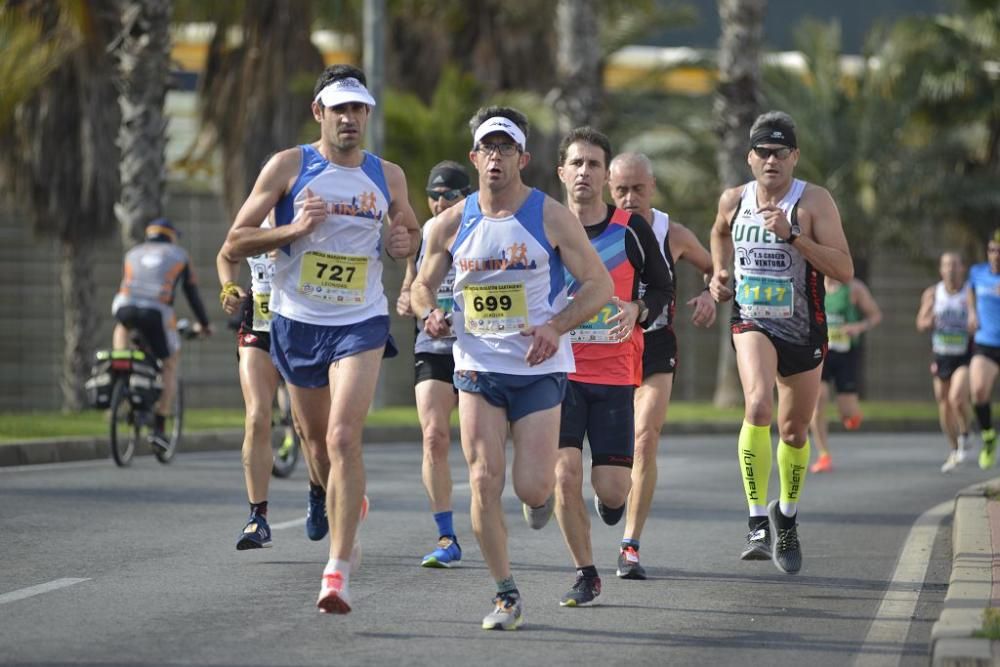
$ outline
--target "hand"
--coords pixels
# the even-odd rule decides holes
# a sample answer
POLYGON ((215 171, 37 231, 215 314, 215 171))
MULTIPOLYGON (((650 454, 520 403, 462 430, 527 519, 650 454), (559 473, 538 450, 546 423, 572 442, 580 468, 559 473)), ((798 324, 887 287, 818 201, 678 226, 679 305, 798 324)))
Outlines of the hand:
POLYGON ((618 312, 607 320, 609 323, 614 322, 619 323, 609 331, 609 335, 612 339, 622 342, 626 341, 630 336, 636 325, 640 312, 639 305, 631 301, 625 302, 616 296, 612 296, 612 301, 618 309, 618 312))
POLYGON ((409 229, 404 225, 390 220, 386 242, 386 249, 389 255, 394 258, 399 259, 407 257, 411 254, 411 237, 409 229))
POLYGON ((716 318, 716 304, 710 292, 704 290, 688 301, 686 305, 694 307, 691 320, 694 325, 707 328, 713 325, 716 318))
POLYGON ((520 332, 522 336, 531 336, 533 340, 524 360, 532 367, 540 364, 553 356, 558 349, 560 337, 555 328, 549 322, 541 325, 527 327, 520 332))
POLYGON ((764 221, 764 228, 783 240, 787 240, 791 234, 792 228, 790 223, 787 218, 785 213, 779 206, 776 200, 773 198, 765 205, 760 207, 757 211, 758 214, 762 214, 764 221))
POLYGON ((733 289, 729 286, 730 280, 730 275, 727 269, 723 269, 714 273, 709 284, 709 290, 712 297, 717 303, 725 302, 733 298, 733 289))
POLYGON ((403 317, 412 317, 415 315, 412 309, 410 301, 410 293, 409 289, 402 289, 396 303, 396 308, 397 314, 403 317))
POLYGON ((854 322, 843 325, 842 330, 844 334, 850 337, 855 337, 867 331, 867 324, 864 322, 854 322))
POLYGON ((327 214, 327 206, 324 199, 316 195, 307 187, 305 191, 306 197, 303 201, 303 204, 294 222, 298 224, 302 230, 302 235, 305 236, 318 228, 320 224, 326 220, 327 214))
POLYGON ((451 328, 451 323, 448 315, 438 308, 434 308, 429 315, 424 321, 424 331, 433 338, 449 337, 452 333, 451 328))
MULTIPOLYGON (((236 286, 236 294, 228 293, 223 296, 222 301, 222 309, 229 315, 234 315, 239 309, 243 300, 247 297, 245 290, 238 286, 236 286)), ((200 326, 196 323, 194 326, 196 332, 200 326)))

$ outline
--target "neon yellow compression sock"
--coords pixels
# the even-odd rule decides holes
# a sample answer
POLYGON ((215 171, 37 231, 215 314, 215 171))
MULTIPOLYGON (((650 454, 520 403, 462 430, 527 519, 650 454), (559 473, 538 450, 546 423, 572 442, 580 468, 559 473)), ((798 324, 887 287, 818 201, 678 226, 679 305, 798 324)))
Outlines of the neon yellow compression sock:
POLYGON ((740 465, 750 516, 766 516, 768 481, 771 470, 772 460, 770 426, 756 426, 744 421, 740 431, 738 446, 740 465))
POLYGON ((810 443, 808 439, 802 447, 796 448, 782 441, 778 443, 777 451, 780 485, 780 508, 783 515, 791 517, 796 514, 804 484, 810 457, 810 443))

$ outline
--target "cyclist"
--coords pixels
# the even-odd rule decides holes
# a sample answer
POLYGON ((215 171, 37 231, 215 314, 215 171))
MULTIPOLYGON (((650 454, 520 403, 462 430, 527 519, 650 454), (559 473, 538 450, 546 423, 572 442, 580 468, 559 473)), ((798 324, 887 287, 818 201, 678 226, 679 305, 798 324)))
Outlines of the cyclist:
POLYGON ((213 330, 197 289, 193 268, 187 252, 176 243, 178 233, 171 221, 165 218, 158 218, 150 222, 145 229, 146 241, 129 250, 125 255, 121 285, 112 305, 112 313, 117 321, 113 335, 113 349, 122 350, 129 348, 129 330, 138 330, 162 364, 163 391, 155 407, 155 421, 152 439, 153 445, 167 451, 169 443, 163 429, 176 389, 176 371, 179 362, 180 345, 173 306, 176 287, 179 282, 197 321, 193 328, 195 333, 202 336, 212 335, 213 330))
MULTIPOLYGON (((417 333, 415 343, 415 393, 418 416, 423 433, 423 452, 422 475, 439 535, 436 548, 422 558, 421 566, 432 568, 450 568, 460 563, 462 554, 453 525, 453 516, 451 499, 452 483, 448 459, 450 447, 450 414, 457 405, 457 392, 453 384, 454 364, 453 351, 454 335, 433 338, 423 330, 423 322, 417 319, 417 333)), ((463 200, 472 190, 467 171, 457 162, 446 160, 434 166, 429 174, 426 192, 430 211, 436 216, 463 200)), ((423 252, 423 241, 417 257, 408 259, 406 272, 396 306, 397 313, 405 317, 415 317, 410 302, 410 287, 416 275, 423 252)), ((453 300, 454 267, 445 277, 437 294, 437 303, 451 313, 453 300)), ((426 239, 436 217, 432 218, 423 225, 422 238, 426 239)))
MULTIPOLYGON (((272 252, 246 258, 252 275, 249 293, 237 285, 240 263, 229 256, 223 247, 216 259, 217 270, 222 289, 220 297, 223 308, 228 315, 240 314, 240 321, 237 336, 237 350, 240 382, 245 404, 245 435, 242 448, 242 456, 250 513, 249 518, 237 539, 236 550, 271 547, 271 531, 267 521, 269 483, 272 469, 271 430, 273 401, 281 378, 270 357, 270 329, 271 315, 269 306, 274 260, 272 252)), ((312 478, 313 466, 308 466, 310 473, 310 487, 318 487, 322 492, 322 485, 312 478)), ((271 227, 266 221, 263 227, 271 227)))

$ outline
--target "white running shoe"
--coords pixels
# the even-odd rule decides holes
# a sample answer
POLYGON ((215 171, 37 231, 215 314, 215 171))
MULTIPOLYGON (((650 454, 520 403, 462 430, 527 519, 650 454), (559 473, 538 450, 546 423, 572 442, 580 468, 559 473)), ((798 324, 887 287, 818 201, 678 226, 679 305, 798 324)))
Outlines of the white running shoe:
POLYGON ((961 462, 958 451, 952 450, 941 467, 941 473, 951 473, 959 464, 961 462))

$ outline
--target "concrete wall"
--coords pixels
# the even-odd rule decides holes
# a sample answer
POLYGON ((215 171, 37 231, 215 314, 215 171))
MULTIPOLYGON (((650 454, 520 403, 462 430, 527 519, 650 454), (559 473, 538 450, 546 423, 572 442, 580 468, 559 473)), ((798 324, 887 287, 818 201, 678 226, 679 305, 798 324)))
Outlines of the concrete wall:
MULTIPOLYGON (((59 407, 59 361, 62 349, 62 309, 57 279, 59 250, 54 241, 33 239, 31 231, 8 211, 0 215, 0 410, 54 409, 59 407)), ((241 403, 232 333, 225 329, 224 315, 218 305, 214 259, 228 225, 217 197, 211 194, 173 191, 166 212, 182 229, 182 244, 191 252, 202 289, 202 297, 216 326, 216 336, 210 340, 185 342, 182 371, 188 391, 188 405, 240 407, 241 403)), ((885 314, 883 325, 867 336, 865 361, 866 395, 872 399, 895 400, 930 399, 929 359, 929 340, 914 331, 913 322, 921 291, 935 277, 906 259, 887 252, 872 262, 871 287, 885 314)), ((701 289, 701 278, 685 263, 679 267, 678 337, 681 352, 674 397, 685 400, 710 398, 713 392, 719 329, 696 330, 689 324, 690 310, 683 303, 701 289)), ((393 333, 402 351, 398 358, 384 362, 380 393, 381 405, 412 404, 412 322, 396 317, 393 309, 404 267, 389 261, 386 266, 386 282, 393 322, 393 333)), ((121 247, 115 237, 99 254, 94 267, 99 288, 96 300, 102 316, 101 345, 110 345, 111 329, 110 304, 120 278, 121 247)), ((178 295, 178 312, 181 317, 190 315, 182 295, 178 295)))

